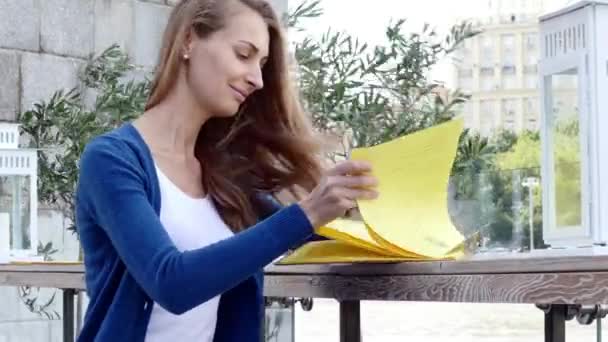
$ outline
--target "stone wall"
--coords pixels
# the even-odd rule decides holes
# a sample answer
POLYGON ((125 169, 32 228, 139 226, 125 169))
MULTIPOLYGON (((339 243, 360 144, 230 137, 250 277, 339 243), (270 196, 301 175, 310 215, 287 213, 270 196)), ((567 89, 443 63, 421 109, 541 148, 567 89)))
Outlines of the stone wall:
MULTIPOLYGON (((27 110, 35 102, 46 98, 58 89, 76 87, 78 71, 92 54, 97 54, 114 43, 118 43, 129 53, 135 64, 148 68, 153 67, 156 61, 162 31, 172 6, 178 0, 1 0, 0 5, 0 76, 0 120, 14 120, 17 112, 27 110)), ((286 1, 276 0, 272 2, 280 12, 286 10, 286 1)))
MULTIPOLYGON (((179 0, 0 0, 0 121, 15 121, 18 113, 30 109, 33 104, 41 100, 47 100, 56 90, 69 89, 79 85, 78 77, 80 70, 92 56, 98 54, 114 43, 120 44, 131 57, 134 63, 149 71, 155 65, 162 31, 172 8, 179 0)), ((62 326, 60 320, 50 320, 29 312, 18 296, 19 288, 0 288, 0 342, 28 342, 61 341, 62 326)), ((78 254, 78 243, 76 237, 65 230, 63 219, 59 213, 41 207, 39 214, 39 235, 42 242, 52 241, 55 247, 59 249, 58 259, 76 259, 78 254)), ((61 313, 61 293, 53 289, 42 289, 39 301, 44 302, 56 292, 54 303, 50 309, 61 313)), ((273 0, 273 4, 282 14, 286 9, 287 0, 273 0)))
POLYGON ((0 4, 0 72, 4 77, 0 78, 0 120, 14 120, 17 112, 29 109, 34 102, 47 98, 58 89, 75 87, 78 83, 78 71, 93 54, 97 54, 114 43, 119 43, 131 56, 136 64, 146 67, 151 67, 155 64, 160 35, 171 8, 165 1, 107 0, 3 0, 0 4))

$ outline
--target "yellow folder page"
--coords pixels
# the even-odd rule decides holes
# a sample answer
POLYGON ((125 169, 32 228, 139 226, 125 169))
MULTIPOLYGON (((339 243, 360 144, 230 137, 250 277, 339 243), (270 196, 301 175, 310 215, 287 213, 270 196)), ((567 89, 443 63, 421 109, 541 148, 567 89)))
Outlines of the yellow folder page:
POLYGON ((302 246, 277 262, 278 265, 301 264, 332 263, 360 263, 358 262, 371 263, 400 262, 414 260, 418 260, 420 256, 404 253, 396 253, 391 249, 380 243, 372 237, 373 232, 367 227, 363 221, 346 219, 339 219, 332 221, 329 225, 319 228, 317 233, 331 240, 326 240, 310 242, 302 246))
POLYGON ((343 219, 338 219, 333 221, 328 225, 320 228, 317 234, 328 238, 345 242, 351 245, 355 246, 381 254, 393 255, 369 235, 368 229, 363 221, 343 219))
POLYGON ((449 178, 463 124, 461 120, 453 120, 373 147, 356 149, 351 152, 351 158, 355 160, 365 160, 371 162, 374 176, 378 178, 380 195, 377 199, 366 201, 357 201, 363 221, 354 221, 338 219, 319 229, 318 234, 333 240, 308 243, 280 261, 279 264, 293 264, 347 262, 376 262, 443 259, 451 259, 461 257, 466 251, 464 237, 453 225, 449 216, 447 204, 448 196, 447 191, 449 178))
POLYGON ((338 263, 376 263, 399 262, 418 260, 418 258, 410 258, 399 256, 392 256, 374 252, 351 244, 348 242, 337 240, 328 240, 324 241, 314 241, 305 244, 277 262, 278 265, 313 264, 338 263))
POLYGON ((454 227, 448 214, 447 201, 447 191, 450 172, 456 153, 459 138, 463 128, 462 120, 453 120, 425 130, 419 131, 373 147, 354 149, 351 154, 352 160, 368 160, 373 166, 373 173, 379 180, 378 190, 381 196, 374 200, 363 200, 358 202, 359 209, 365 222, 381 240, 408 253, 413 253, 432 258, 442 258, 464 241, 463 235, 454 227))

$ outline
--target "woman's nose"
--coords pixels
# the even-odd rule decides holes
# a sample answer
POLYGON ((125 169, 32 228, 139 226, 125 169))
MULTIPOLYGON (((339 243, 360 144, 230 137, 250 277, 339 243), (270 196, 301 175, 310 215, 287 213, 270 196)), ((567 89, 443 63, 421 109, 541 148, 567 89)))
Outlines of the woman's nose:
POLYGON ((263 76, 261 68, 255 68, 253 71, 248 74, 247 81, 251 87, 255 90, 257 90, 262 89, 264 85, 263 76))

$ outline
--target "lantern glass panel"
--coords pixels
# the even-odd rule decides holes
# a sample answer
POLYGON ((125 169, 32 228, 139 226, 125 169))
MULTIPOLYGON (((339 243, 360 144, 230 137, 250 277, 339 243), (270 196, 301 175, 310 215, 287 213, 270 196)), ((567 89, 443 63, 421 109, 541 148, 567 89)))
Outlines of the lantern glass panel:
POLYGON ((555 211, 555 228, 559 230, 582 226, 581 168, 580 119, 578 104, 578 79, 577 69, 571 69, 564 72, 552 75, 550 83, 551 99, 551 134, 553 138, 552 157, 553 161, 553 180, 555 211))
POLYGON ((30 175, 0 175, 0 226, 9 228, 10 250, 28 250, 32 248, 30 223, 31 213, 30 198, 31 190, 30 175))

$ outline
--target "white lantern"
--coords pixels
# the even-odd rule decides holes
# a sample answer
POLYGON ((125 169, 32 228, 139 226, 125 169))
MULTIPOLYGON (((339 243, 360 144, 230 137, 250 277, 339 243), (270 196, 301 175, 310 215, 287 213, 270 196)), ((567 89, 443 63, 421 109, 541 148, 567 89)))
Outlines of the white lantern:
POLYGON ((544 241, 552 247, 562 248, 571 247, 589 247, 605 244, 608 239, 608 41, 608 1, 582 1, 540 18, 541 56, 539 66, 541 81, 542 135, 543 236, 544 241))
POLYGON ((0 262, 15 260, 32 259, 37 253, 37 244, 38 240, 37 227, 37 154, 35 150, 19 148, 19 124, 7 123, 0 123, 0 262))

